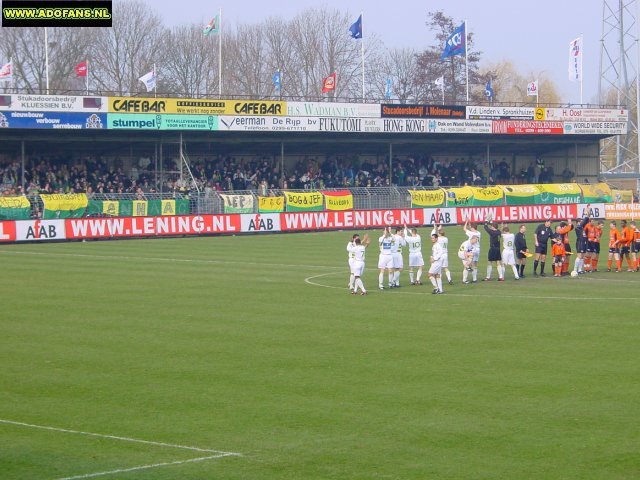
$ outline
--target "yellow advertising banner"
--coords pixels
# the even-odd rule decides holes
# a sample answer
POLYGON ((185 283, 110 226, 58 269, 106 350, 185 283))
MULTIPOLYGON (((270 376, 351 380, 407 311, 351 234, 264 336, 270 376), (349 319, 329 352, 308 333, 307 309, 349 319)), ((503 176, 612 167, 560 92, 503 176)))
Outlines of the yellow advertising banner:
POLYGON ((442 189, 435 189, 433 190, 410 190, 408 191, 411 196, 411 201, 412 207, 434 207, 443 206, 445 202, 445 191, 442 189))
POLYGON ((474 191, 472 187, 466 186, 461 187, 446 188, 447 206, 469 206, 473 205, 474 195, 474 191))
POLYGON ((119 210, 120 202, 118 201, 110 201, 106 200, 102 202, 103 212, 103 214, 111 216, 119 216, 119 210))
POLYGON ((541 192, 536 185, 526 184, 518 185, 500 186, 506 196, 521 197, 534 197, 532 196, 537 195, 541 192))
POLYGON ((611 188, 605 183, 598 183, 596 184, 581 184, 579 185, 582 191, 583 199, 583 203, 607 203, 612 201, 612 195, 611 188))
POLYGON ((286 211, 319 211, 323 209, 323 203, 324 197, 322 193, 317 192, 311 193, 289 192, 285 191, 284 193, 286 198, 286 211))
POLYGON ((134 200, 132 203, 132 215, 135 216, 147 216, 148 203, 149 202, 145 201, 134 200))
POLYGON ((76 194, 41 194, 40 196, 46 208, 50 210, 75 210, 85 208, 88 206, 88 198, 86 194, 82 193, 76 194))
POLYGON ((612 202, 617 203, 631 203, 633 199, 633 192, 630 190, 611 190, 611 198, 612 202))
POLYGON ((546 192, 547 193, 555 195, 581 195, 582 191, 579 185, 575 183, 560 183, 558 184, 538 184, 537 186, 541 194, 546 192))
POLYGON ((634 203, 610 203, 605 205, 605 219, 610 220, 633 220, 640 219, 640 204, 634 203))
POLYGON ((161 214, 164 215, 176 215, 176 205, 175 200, 169 199, 171 200, 161 200, 161 214))
POLYGON ((323 192, 325 199, 325 206, 327 210, 335 210, 339 211, 346 210, 350 210, 354 208, 353 195, 348 191, 341 191, 337 192, 323 192))
POLYGON ((26 196, 0 196, 0 208, 30 208, 30 203, 26 196))
POLYGON ((283 116, 287 114, 286 101, 234 100, 219 100, 172 98, 113 97, 108 97, 108 113, 154 114, 188 114, 211 115, 238 115, 261 116, 283 116))
POLYGON ((285 197, 281 196, 275 197, 258 197, 258 209, 260 213, 266 213, 283 212, 285 205, 285 197))
POLYGON ((486 187, 482 188, 478 187, 471 187, 473 192, 473 202, 474 206, 483 205, 501 205, 503 201, 503 196, 504 194, 502 188, 498 186, 494 186, 492 187, 486 187))

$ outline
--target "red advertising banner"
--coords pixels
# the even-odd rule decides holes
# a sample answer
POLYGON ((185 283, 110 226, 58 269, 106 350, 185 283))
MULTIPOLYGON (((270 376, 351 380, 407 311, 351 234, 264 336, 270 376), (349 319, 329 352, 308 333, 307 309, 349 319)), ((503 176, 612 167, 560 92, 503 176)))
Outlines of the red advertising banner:
MULTIPOLYGON (((443 208, 293 212, 258 214, 187 215, 177 216, 89 218, 76 219, 0 221, 0 242, 70 240, 111 238, 212 235, 216 234, 276 232, 285 231, 334 230, 408 225, 413 226, 441 224, 446 225, 462 224, 466 222, 483 223, 489 218, 501 223, 521 223, 542 221, 548 218, 555 221, 580 218, 586 215, 595 218, 605 218, 605 204, 578 204, 495 206, 443 208)), ((607 205, 607 218, 615 213, 629 217, 631 212, 627 205, 618 210, 616 205, 607 205)))
POLYGON ((564 128, 564 122, 560 121, 507 120, 492 120, 492 134, 563 134, 564 128))
POLYGON ((341 211, 303 212, 290 212, 281 214, 281 231, 320 230, 381 227, 389 225, 424 225, 424 213, 422 209, 404 209, 402 210, 375 210, 341 211))
POLYGON ((462 224, 466 222, 481 223, 490 218, 497 222, 503 223, 528 222, 540 221, 548 219, 555 220, 560 220, 581 218, 586 215, 596 218, 604 218, 604 204, 565 204, 563 205, 532 205, 510 206, 475 207, 462 207, 457 209, 458 223, 462 224))
POLYGON ((241 231, 241 222, 239 214, 230 214, 228 215, 200 215, 178 216, 148 217, 128 217, 69 219, 65 221, 66 227, 67 239, 100 238, 118 237, 116 238, 159 236, 212 234, 221 233, 236 233, 241 231))
POLYGON ((16 221, 0 221, 0 242, 16 242, 16 221))

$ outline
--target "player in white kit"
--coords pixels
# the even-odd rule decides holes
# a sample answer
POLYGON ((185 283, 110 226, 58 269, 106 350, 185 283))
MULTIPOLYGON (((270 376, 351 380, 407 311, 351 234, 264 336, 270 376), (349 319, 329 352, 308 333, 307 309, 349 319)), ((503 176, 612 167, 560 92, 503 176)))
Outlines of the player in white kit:
POLYGON ((416 228, 412 228, 409 232, 405 224, 404 230, 405 240, 409 249, 409 273, 411 285, 421 285, 421 279, 424 263, 421 247, 421 238, 416 228), (414 282, 414 268, 417 268, 417 271, 414 282))
POLYGON ((357 294, 359 288, 362 296, 366 295, 366 290, 361 278, 365 267, 365 251, 370 242, 368 234, 365 234, 362 240, 358 237, 354 240, 354 246, 352 250, 354 254, 354 258, 352 266, 352 273, 354 276, 354 287, 352 294, 357 294))
POLYGON ((392 280, 393 268, 393 257, 392 253, 393 235, 391 234, 390 227, 385 227, 383 234, 378 240, 380 251, 378 264, 379 272, 379 289, 384 290, 384 273, 386 269, 389 276, 389 284, 392 280))
POLYGON ((519 276, 518 271, 516 267, 515 256, 515 235, 509 231, 509 227, 505 225, 502 229, 503 248, 502 255, 502 276, 504 279, 504 273, 507 265, 511 267, 513 271, 515 280, 519 280, 519 276))
MULTIPOLYGON (((476 245, 478 242, 478 236, 472 236, 472 237, 463 242, 460 247, 458 251, 458 256, 461 261, 462 259, 463 269, 463 284, 469 284, 468 275, 470 271, 473 271, 473 261, 474 253, 476 250, 476 245)), ((477 268, 476 271, 477 274, 477 268)))
POLYGON ((439 242, 445 251, 445 255, 443 259, 442 268, 447 278, 448 284, 452 286, 453 282, 451 277, 451 273, 448 267, 448 239, 442 227, 436 224, 430 235, 438 234, 438 244, 439 242))
POLYGON ((477 282, 478 268, 478 263, 480 256, 480 245, 481 233, 477 230, 476 225, 467 221, 463 227, 465 233, 470 240, 473 236, 477 238, 474 248, 472 259, 472 282, 475 283, 477 282))
POLYGON ((403 268, 403 261, 402 248, 407 245, 404 237, 403 228, 397 226, 396 232, 393 236, 392 252, 393 260, 393 275, 389 285, 390 288, 395 287, 400 287, 400 275, 403 268))
POLYGON ((432 244, 432 253, 430 258, 431 264, 429 271, 429 277, 431 282, 434 287, 433 294, 440 294, 444 293, 442 285, 441 271, 442 267, 442 260, 445 254, 445 252, 439 242, 438 244, 438 235, 436 234, 431 235, 432 244))
POLYGON ((355 279, 353 273, 353 263, 355 256, 353 251, 353 247, 355 247, 355 240, 359 237, 359 233, 354 233, 351 239, 348 243, 346 249, 348 253, 348 260, 350 276, 348 287, 353 294, 354 286, 354 281, 355 279))

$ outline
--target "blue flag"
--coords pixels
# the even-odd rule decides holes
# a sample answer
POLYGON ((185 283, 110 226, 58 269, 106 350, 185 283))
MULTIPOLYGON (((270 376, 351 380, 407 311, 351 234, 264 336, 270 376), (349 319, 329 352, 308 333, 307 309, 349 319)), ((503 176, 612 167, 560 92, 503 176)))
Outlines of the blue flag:
POLYGON ((349 29, 352 38, 357 39, 358 39, 362 38, 362 15, 360 15, 357 20, 353 23, 349 29))
POLYGON ((448 37, 445 43, 445 47, 443 52, 441 55, 441 60, 453 56, 460 55, 464 55, 466 52, 466 42, 465 21, 459 27, 455 29, 453 33, 448 37))
POLYGON ((391 78, 388 78, 386 82, 385 99, 390 99, 391 97, 392 82, 391 78))
POLYGON ((281 72, 278 70, 273 74, 272 79, 275 89, 279 91, 281 90, 281 72))
POLYGON ((489 101, 493 100, 494 94, 494 92, 492 86, 492 81, 493 80, 489 79, 486 84, 485 89, 485 94, 489 101))

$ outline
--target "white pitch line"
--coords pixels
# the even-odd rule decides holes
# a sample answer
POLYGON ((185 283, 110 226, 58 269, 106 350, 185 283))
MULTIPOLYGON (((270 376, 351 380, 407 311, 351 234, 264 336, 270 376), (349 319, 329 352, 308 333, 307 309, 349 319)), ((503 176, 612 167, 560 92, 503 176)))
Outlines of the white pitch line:
POLYGON ((117 469, 109 471, 99 472, 94 473, 77 475, 69 477, 63 477, 56 480, 74 480, 83 479, 116 474, 136 471, 148 469, 192 463, 215 459, 232 455, 234 454, 221 454, 211 456, 194 458, 180 461, 159 463, 139 466, 129 468, 117 469))
POLYGON ((164 257, 123 256, 119 256, 88 254, 57 253, 45 252, 13 251, 14 250, 0 250, 1 254, 26 255, 31 255, 59 257, 92 258, 110 260, 147 261, 177 262, 205 264, 224 264, 239 265, 294 268, 323 268, 348 269, 345 267, 340 266, 322 265, 286 264, 254 262, 228 261, 224 260, 191 259, 164 257))
POLYGON ((241 454, 232 452, 228 452, 217 450, 174 444, 132 438, 112 435, 95 433, 40 425, 26 423, 3 419, 0 419, 0 423, 46 430, 58 432, 75 434, 124 441, 171 448, 181 449, 206 453, 212 453, 223 456, 241 456, 241 454))
MULTIPOLYGON (((341 287, 321 284, 311 281, 314 279, 334 274, 339 272, 330 272, 322 274, 307 277, 303 280, 310 285, 325 288, 344 290, 347 287, 341 287)), ((532 299, 549 300, 574 300, 578 298, 575 296, 534 296, 526 295, 526 298, 532 299)), ((452 293, 448 290, 444 292, 446 296, 465 297, 477 298, 478 297, 492 297, 496 294, 478 294, 452 293)), ((640 298, 628 297, 588 297, 592 300, 606 300, 635 301, 640 300, 640 298)), ((431 292, 402 291, 397 289, 392 289, 394 296, 395 294, 414 295, 431 295, 431 292)), ((523 294, 517 295, 507 295, 503 293, 500 293, 500 297, 507 298, 523 298, 523 294)))

